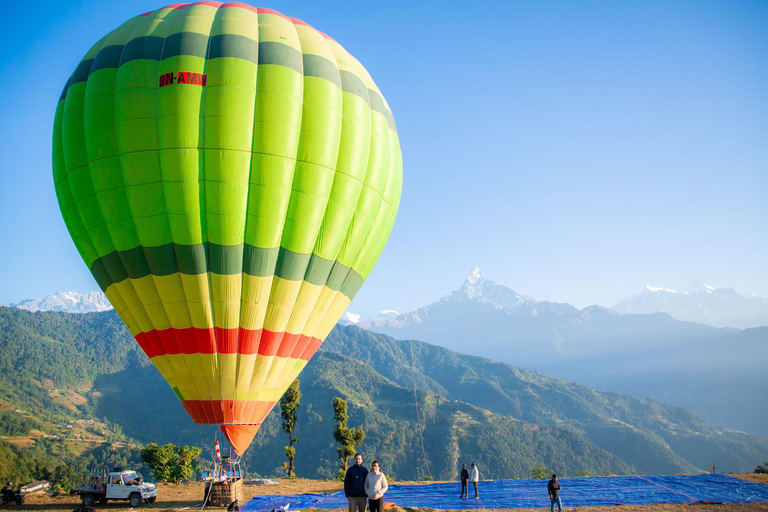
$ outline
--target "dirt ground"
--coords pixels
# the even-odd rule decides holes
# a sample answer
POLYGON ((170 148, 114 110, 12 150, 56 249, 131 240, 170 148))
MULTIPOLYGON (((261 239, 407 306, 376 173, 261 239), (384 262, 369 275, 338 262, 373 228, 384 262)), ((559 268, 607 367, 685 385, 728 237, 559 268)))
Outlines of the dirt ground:
MULTIPOLYGON (((565 507, 563 511, 594 512, 768 512, 768 502, 743 504, 704 504, 700 503, 680 504, 667 504, 632 506, 590 507, 565 507)), ((165 484, 158 484, 158 501, 152 505, 146 504, 141 507, 145 510, 170 511, 178 511, 199 509, 202 503, 203 484, 198 482, 177 485, 165 484)), ((278 485, 244 485, 243 497, 259 495, 317 493, 331 493, 342 489, 342 485, 336 482, 301 479, 290 480, 280 479, 278 485)), ((80 506, 79 497, 66 495, 53 497, 45 495, 30 495, 23 507, 3 506, 5 510, 48 512, 72 511, 80 506)), ((130 509, 125 502, 111 502, 103 505, 97 504, 95 508, 101 510, 126 511, 130 509)), ((734 476, 758 483, 768 484, 768 475, 748 474, 739 474, 734 476)), ((506 512, 529 512, 533 509, 502 509, 506 512)), ((419 509, 402 509, 396 508, 393 512, 414 512, 419 509)), ((425 482, 395 482, 399 484, 422 484, 425 482)), ((217 507, 208 507, 209 510, 223 510, 217 507)))

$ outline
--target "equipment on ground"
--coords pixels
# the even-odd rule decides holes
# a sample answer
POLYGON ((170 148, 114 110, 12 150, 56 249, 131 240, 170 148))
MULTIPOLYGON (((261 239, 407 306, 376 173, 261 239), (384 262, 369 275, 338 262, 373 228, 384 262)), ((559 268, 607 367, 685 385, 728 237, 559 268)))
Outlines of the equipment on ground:
POLYGON ((371 272, 391 232, 399 206, 402 184, 402 156, 394 119, 386 101, 365 68, 336 41, 300 20, 244 4, 203 1, 193 4, 175 4, 131 18, 90 48, 67 82, 56 109, 53 132, 53 174, 59 206, 74 244, 101 288, 143 350, 154 363, 196 424, 218 424, 237 453, 242 455, 269 412, 323 342, 371 272))
POLYGON ((103 504, 110 500, 118 500, 127 501, 132 508, 138 508, 143 503, 155 503, 157 495, 157 489, 155 484, 145 482, 133 471, 116 468, 112 471, 95 473, 91 477, 90 485, 74 489, 69 493, 81 496, 83 506, 90 507, 98 502, 103 504))

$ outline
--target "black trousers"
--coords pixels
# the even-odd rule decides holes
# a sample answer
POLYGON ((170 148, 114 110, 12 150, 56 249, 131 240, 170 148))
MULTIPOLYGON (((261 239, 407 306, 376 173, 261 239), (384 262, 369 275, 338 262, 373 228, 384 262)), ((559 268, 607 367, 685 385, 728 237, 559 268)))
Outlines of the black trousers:
POLYGON ((478 497, 478 482, 474 481, 473 482, 474 489, 475 495, 475 497, 478 497))
POLYGON ((464 479, 462 479, 461 482, 462 489, 461 494, 462 497, 466 495, 468 498, 468 481, 464 479))
POLYGON ((378 500, 368 498, 370 499, 368 501, 370 512, 381 512, 382 510, 382 506, 383 498, 379 498, 378 500))

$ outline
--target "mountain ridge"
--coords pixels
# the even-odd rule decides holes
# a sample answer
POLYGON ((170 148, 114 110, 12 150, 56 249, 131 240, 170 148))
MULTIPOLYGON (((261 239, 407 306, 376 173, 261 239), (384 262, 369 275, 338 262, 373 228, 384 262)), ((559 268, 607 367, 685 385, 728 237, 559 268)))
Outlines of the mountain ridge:
MULTIPOLYGON (((768 439, 715 428, 681 407, 598 390, 484 358, 462 354, 422 342, 399 341, 354 326, 336 327, 300 377, 303 396, 300 414, 299 476, 332 478, 336 468, 331 397, 340 395, 349 401, 351 425, 362 425, 368 434, 362 450, 385 461, 396 478, 423 478, 423 467, 413 467, 421 451, 415 419, 413 383, 415 379, 428 459, 436 478, 454 478, 456 454, 463 460, 483 460, 488 478, 528 477, 532 466, 541 462, 563 474, 575 474, 587 468, 594 474, 699 472, 715 460, 723 470, 747 470, 768 454, 768 439)), ((0 380, 0 399, 11 402, 14 396, 48 410, 58 399, 51 389, 66 384, 73 398, 68 409, 56 409, 75 418, 102 418, 141 442, 209 445, 217 434, 216 427, 194 425, 167 384, 138 348, 114 311, 94 314, 34 313, 0 306, 0 350, 7 354, 0 380), (125 400, 128 392, 142 400, 125 400)), ((244 461, 249 471, 272 476, 280 474, 285 442, 277 410, 269 415, 244 461)))

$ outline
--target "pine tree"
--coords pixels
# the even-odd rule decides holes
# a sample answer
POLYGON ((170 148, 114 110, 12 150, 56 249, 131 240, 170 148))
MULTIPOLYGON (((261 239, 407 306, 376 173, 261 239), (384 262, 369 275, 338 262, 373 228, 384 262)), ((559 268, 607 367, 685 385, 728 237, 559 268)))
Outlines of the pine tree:
POLYGON ((286 467, 286 473, 289 478, 295 478, 294 468, 295 450, 294 444, 300 440, 292 435, 294 431, 298 420, 298 411, 300 403, 301 393, 299 388, 300 383, 297 378, 285 392, 280 401, 281 416, 283 420, 281 427, 289 435, 289 445, 285 447, 285 452, 289 462, 283 465, 286 467))
POLYGON ((337 422, 334 432, 334 439, 342 446, 337 450, 341 462, 340 467, 337 473, 337 480, 343 481, 348 467, 348 459, 356 453, 356 447, 361 446, 365 437, 365 433, 362 427, 349 428, 347 424, 349 419, 348 412, 348 405, 346 401, 338 397, 333 397, 334 416, 337 422))

